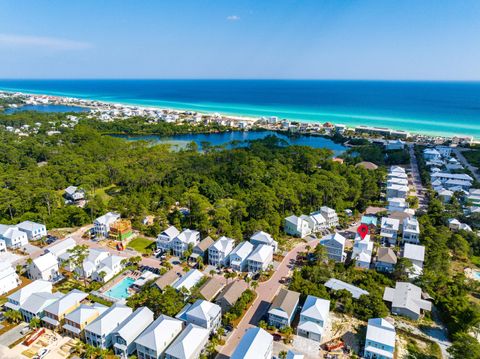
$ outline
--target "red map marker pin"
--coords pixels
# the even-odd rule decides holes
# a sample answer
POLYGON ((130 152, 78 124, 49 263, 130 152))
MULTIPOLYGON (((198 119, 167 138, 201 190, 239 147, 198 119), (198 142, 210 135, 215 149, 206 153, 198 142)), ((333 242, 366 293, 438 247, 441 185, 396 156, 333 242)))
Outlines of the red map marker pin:
POLYGON ((359 234, 362 239, 366 238, 365 237, 369 232, 369 227, 365 224, 361 224, 357 229, 357 233, 359 234))

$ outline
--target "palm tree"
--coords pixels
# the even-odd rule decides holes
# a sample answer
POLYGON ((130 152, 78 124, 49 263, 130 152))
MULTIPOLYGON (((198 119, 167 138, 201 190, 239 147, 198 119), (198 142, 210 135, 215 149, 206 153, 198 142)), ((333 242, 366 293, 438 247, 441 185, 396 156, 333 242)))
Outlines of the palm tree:
MULTIPOLYGON (((82 268, 82 266, 84 261, 87 257, 89 253, 89 247, 85 245, 77 245, 71 249, 70 249, 66 252, 70 253, 70 259, 69 257, 70 265, 74 268, 82 268)), ((84 280, 84 287, 87 288, 86 277, 85 275, 83 276, 84 280)))
POLYGON ((20 311, 14 310, 9 310, 4 313, 4 317, 8 320, 7 321, 13 324, 17 324, 23 319, 21 314, 20 311))
POLYGON ((30 322, 29 325, 31 329, 35 329, 39 327, 41 323, 39 318, 37 317, 33 317, 30 322))
POLYGON ((98 275, 101 279, 103 283, 106 275, 106 272, 102 270, 102 271, 99 272, 98 275))
POLYGON ((252 280, 247 274, 244 279, 248 286, 249 289, 250 287, 250 285, 252 280))
POLYGON ((252 281, 250 285, 251 285, 252 289, 256 290, 256 287, 257 289, 259 284, 258 281, 252 281))

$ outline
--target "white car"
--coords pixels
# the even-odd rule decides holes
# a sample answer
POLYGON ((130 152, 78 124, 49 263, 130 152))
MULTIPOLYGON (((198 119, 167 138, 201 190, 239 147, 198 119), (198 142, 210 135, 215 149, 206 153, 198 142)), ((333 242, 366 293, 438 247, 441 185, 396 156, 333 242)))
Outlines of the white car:
POLYGON ((43 348, 39 350, 36 356, 37 359, 43 359, 50 351, 50 350, 46 348, 43 348))

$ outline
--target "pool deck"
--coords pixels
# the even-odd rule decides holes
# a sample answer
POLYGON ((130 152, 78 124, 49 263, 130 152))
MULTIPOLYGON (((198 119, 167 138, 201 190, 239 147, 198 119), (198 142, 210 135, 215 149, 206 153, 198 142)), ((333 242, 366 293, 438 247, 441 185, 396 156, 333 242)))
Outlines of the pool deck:
POLYGON ((106 294, 108 291, 121 282, 125 279, 130 278, 134 280, 138 279, 138 276, 139 278, 141 274, 139 271, 135 271, 127 270, 108 282, 98 290, 95 294, 107 300, 112 301, 119 301, 124 299, 120 298, 112 297, 106 294))

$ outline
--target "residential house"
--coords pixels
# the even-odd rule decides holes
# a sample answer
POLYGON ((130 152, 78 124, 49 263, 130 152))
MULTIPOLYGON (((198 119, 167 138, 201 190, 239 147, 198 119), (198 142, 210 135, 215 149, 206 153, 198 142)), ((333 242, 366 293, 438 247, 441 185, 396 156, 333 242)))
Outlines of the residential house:
POLYGON ((56 258, 60 266, 61 265, 65 263, 68 263, 70 256, 69 250, 73 249, 76 245, 76 243, 74 239, 70 237, 67 237, 66 239, 59 241, 45 250, 46 253, 50 253, 54 255, 56 258))
POLYGON ((346 258, 345 250, 344 252, 346 239, 340 233, 335 233, 323 238, 320 242, 320 245, 324 246, 326 249, 328 257, 333 260, 339 262, 344 262, 346 258))
POLYGON ((453 187, 458 187, 465 191, 469 191, 473 183, 473 178, 467 174, 463 173, 459 173, 435 172, 430 175, 432 183, 436 181, 440 181, 446 189, 450 189, 453 191, 453 187))
POLYGON ((69 203, 77 203, 81 201, 85 200, 85 190, 81 189, 76 186, 68 186, 64 191, 64 197, 67 201, 69 203))
POLYGON ((54 302, 48 306, 44 308, 44 316, 42 317, 42 321, 44 326, 53 330, 61 326, 62 323, 65 316, 80 306, 83 300, 88 297, 88 294, 83 292, 76 289, 73 289, 58 300, 54 302))
POLYGON ((297 335, 319 342, 321 341, 324 329, 327 323, 329 317, 330 301, 318 298, 314 296, 308 295, 300 313, 300 319, 297 328, 297 335))
POLYGON ((21 283, 18 275, 13 267, 10 263, 5 261, 0 261, 0 296, 14 289, 21 283))
POLYGON ((432 148, 425 148, 423 152, 423 156, 426 161, 432 161, 432 160, 436 161, 441 160, 441 154, 436 149, 432 148))
POLYGON ((273 260, 273 247, 269 245, 261 244, 257 245, 248 257, 247 260, 248 272, 255 273, 266 270, 273 260))
POLYGON ((250 243, 254 245, 265 244, 272 246, 274 250, 274 252, 276 252, 278 248, 278 243, 273 239, 271 235, 263 231, 257 231, 257 232, 253 234, 250 238, 250 243))
POLYGON ((263 329, 256 327, 252 327, 247 330, 238 344, 230 359, 271 359, 273 351, 273 336, 263 329))
POLYGON ((209 338, 209 330, 190 323, 186 327, 167 349, 165 352, 165 359, 198 359, 209 338))
POLYGON ((71 312, 65 315, 63 328, 65 334, 73 338, 77 338, 84 339, 84 331, 85 327, 95 320, 109 308, 104 305, 97 303, 93 303, 92 305, 82 304, 77 308, 71 312))
POLYGON ((384 292, 383 299, 388 302, 391 302, 392 308, 391 310, 393 314, 402 315, 408 317, 413 320, 417 320, 420 318, 422 310, 431 310, 431 304, 429 301, 422 299, 422 293, 421 288, 413 284, 406 282, 396 282, 396 287, 394 288, 386 287, 384 292))
POLYGON ((121 218, 121 216, 119 213, 109 212, 104 215, 95 219, 94 224, 93 231, 95 235, 101 237, 108 238, 110 230, 110 225, 111 225, 121 218))
POLYGON ((154 314, 148 307, 139 307, 122 322, 115 330, 112 335, 113 350, 115 354, 123 358, 129 357, 136 351, 136 345, 135 341, 140 335, 154 320, 154 314))
POLYGON ((225 286, 225 285, 224 281, 214 277, 210 277, 205 283, 205 284, 200 287, 199 292, 203 298, 209 301, 211 301, 222 291, 225 286))
POLYGON ((46 226, 42 224, 31 221, 25 221, 18 224, 17 225, 18 229, 21 231, 25 232, 27 235, 28 240, 37 240, 42 238, 46 236, 47 234, 46 226))
POLYGON ((36 280, 31 283, 22 288, 21 288, 12 294, 8 296, 7 301, 4 306, 9 309, 14 310, 19 310, 21 306, 25 303, 25 301, 35 293, 43 293, 45 292, 52 293, 52 283, 47 281, 41 280, 36 280))
POLYGON ((368 233, 363 239, 358 233, 355 239, 352 252, 352 260, 355 260, 355 266, 358 268, 369 269, 370 267, 371 260, 373 249, 373 243, 370 239, 370 235, 368 233))
POLYGON ((155 281, 155 285, 161 290, 163 291, 167 286, 171 286, 179 279, 176 270, 172 268, 172 269, 168 271, 155 281))
POLYGON ((172 248, 172 242, 180 233, 180 231, 174 226, 170 226, 165 230, 158 235, 156 245, 157 243, 157 249, 161 249, 164 253, 172 248))
POLYGON ((216 331, 220 325, 221 321, 221 309, 219 305, 210 302, 202 299, 198 299, 195 303, 191 304, 187 304, 180 312, 176 317, 176 318, 195 325, 205 328, 212 332, 216 331))
POLYGON ((454 192, 450 190, 444 189, 443 187, 439 187, 441 188, 437 191, 439 197, 441 198, 443 203, 450 203, 451 200, 454 195, 454 192))
POLYGON ((111 279, 116 275, 121 272, 124 267, 122 261, 126 258, 119 256, 115 255, 111 255, 101 260, 96 270, 93 272, 92 277, 93 280, 101 282, 107 282, 111 279))
POLYGON ((396 333, 393 325, 385 319, 381 318, 372 318, 368 320, 366 336, 365 341, 364 358, 369 359, 393 359, 394 357, 396 333))
POLYGON ((402 240, 405 244, 406 243, 418 244, 420 240, 419 238, 420 234, 420 228, 418 220, 415 218, 408 218, 404 220, 403 227, 403 233, 402 240))
POLYGON ((472 230, 470 226, 464 223, 461 223, 459 220, 455 219, 449 219, 448 222, 449 229, 456 231, 463 230, 471 232, 472 230))
POLYGON ((254 248, 253 244, 249 242, 245 241, 237 245, 230 254, 230 266, 233 270, 238 272, 242 272, 246 271, 248 266, 247 259, 249 255, 250 255, 254 248))
POLYGON ((303 219, 294 215, 285 218, 284 224, 284 229, 285 233, 293 236, 303 238, 311 234, 311 229, 309 223, 303 219))
POLYGON ((172 242, 172 246, 173 254, 179 257, 183 257, 185 251, 186 251, 191 247, 195 247, 200 241, 200 233, 197 231, 188 229, 184 229, 178 236, 174 238, 172 242))
POLYGON ((380 272, 384 272, 391 273, 394 271, 397 261, 397 257, 394 251, 390 248, 384 247, 378 248, 375 266, 376 270, 380 272))
POLYGON ((32 260, 28 267, 29 278, 34 280, 41 279, 54 282, 60 277, 59 268, 57 259, 52 253, 48 252, 32 260))
POLYGON ((282 328, 291 325, 292 320, 295 315, 299 300, 300 294, 296 292, 288 290, 282 288, 277 295, 273 301, 268 312, 268 321, 269 325, 275 326, 277 328, 282 328))
POLYGON ((405 169, 401 167, 397 166, 391 166, 387 175, 387 181, 393 179, 393 178, 408 179, 408 175, 406 173, 405 169))
POLYGON ((387 140, 385 144, 385 148, 387 151, 396 150, 403 150, 405 145, 405 142, 401 140, 387 140))
POLYGON ((45 291, 45 292, 32 293, 24 302, 19 308, 20 313, 22 314, 22 318, 25 322, 29 323, 33 318, 41 319, 44 315, 44 309, 64 296, 61 292, 50 293, 52 292, 45 291))
POLYGON ((392 213, 395 212, 402 212, 409 208, 408 204, 405 199, 406 198, 388 198, 388 204, 387 208, 388 212, 392 213))
POLYGON ((82 268, 75 268, 78 274, 83 277, 90 278, 93 274, 101 265, 102 261, 111 256, 111 253, 107 251, 99 249, 94 249, 90 248, 87 256, 83 262, 82 268))
POLYGON ((189 257, 192 259, 197 260, 198 257, 201 257, 203 260, 205 264, 208 257, 204 254, 208 254, 208 249, 215 241, 209 236, 208 236, 202 240, 194 247, 192 251, 192 255, 189 257))
POLYGON ((225 288, 220 294, 214 302, 219 305, 222 309, 222 313, 228 312, 235 304, 239 298, 240 298, 244 291, 246 291, 248 287, 247 283, 243 281, 238 280, 230 283, 225 288))
POLYGON ((386 196, 388 199, 395 198, 406 198, 408 194, 409 190, 408 186, 404 185, 391 183, 387 185, 386 196))
POLYGON ((27 233, 22 231, 16 226, 0 224, 0 239, 4 241, 7 247, 12 248, 21 248, 27 244, 28 240, 27 233))
POLYGON ((113 333, 118 326, 132 314, 132 310, 131 308, 119 303, 115 303, 95 320, 86 326, 84 330, 86 343, 93 346, 105 349, 112 346, 113 333))
POLYGON ((162 358, 165 350, 181 332, 183 327, 183 322, 179 320, 161 314, 157 319, 148 326, 135 340, 137 355, 138 359, 158 359, 162 358))
POLYGON ((172 285, 174 289, 179 290, 179 291, 183 289, 189 291, 194 287, 205 277, 203 273, 195 269, 192 269, 184 275, 172 285))
POLYGON ((406 243, 403 250, 403 257, 410 260, 413 266, 410 271, 409 276, 411 278, 415 278, 423 273, 423 266, 425 255, 425 248, 424 246, 406 243))
POLYGON ((208 260, 209 264, 216 267, 220 267, 227 266, 229 262, 229 256, 233 249, 236 242, 233 239, 222 236, 215 243, 209 247, 208 252, 208 260))
POLYGON ((361 295, 367 295, 370 293, 369 292, 353 285, 334 278, 330 278, 324 285, 328 288, 335 291, 340 290, 346 290, 351 293, 353 298, 358 299, 359 299, 361 295))
POLYGON ((328 228, 326 219, 323 216, 320 211, 315 211, 317 212, 313 212, 308 216, 303 216, 302 214, 301 218, 308 222, 310 228, 313 233, 318 233, 328 228))
POLYGON ((451 157, 452 147, 446 146, 436 146, 435 149, 440 153, 442 157, 446 158, 450 158, 451 157))
POLYGON ((338 216, 335 210, 331 208, 326 206, 322 206, 320 209, 320 214, 325 218, 326 224, 328 228, 337 227, 339 224, 338 216))
POLYGON ((397 241, 399 226, 400 228, 400 222, 398 219, 386 217, 381 218, 381 228, 380 235, 382 240, 392 245, 395 245, 397 241))

